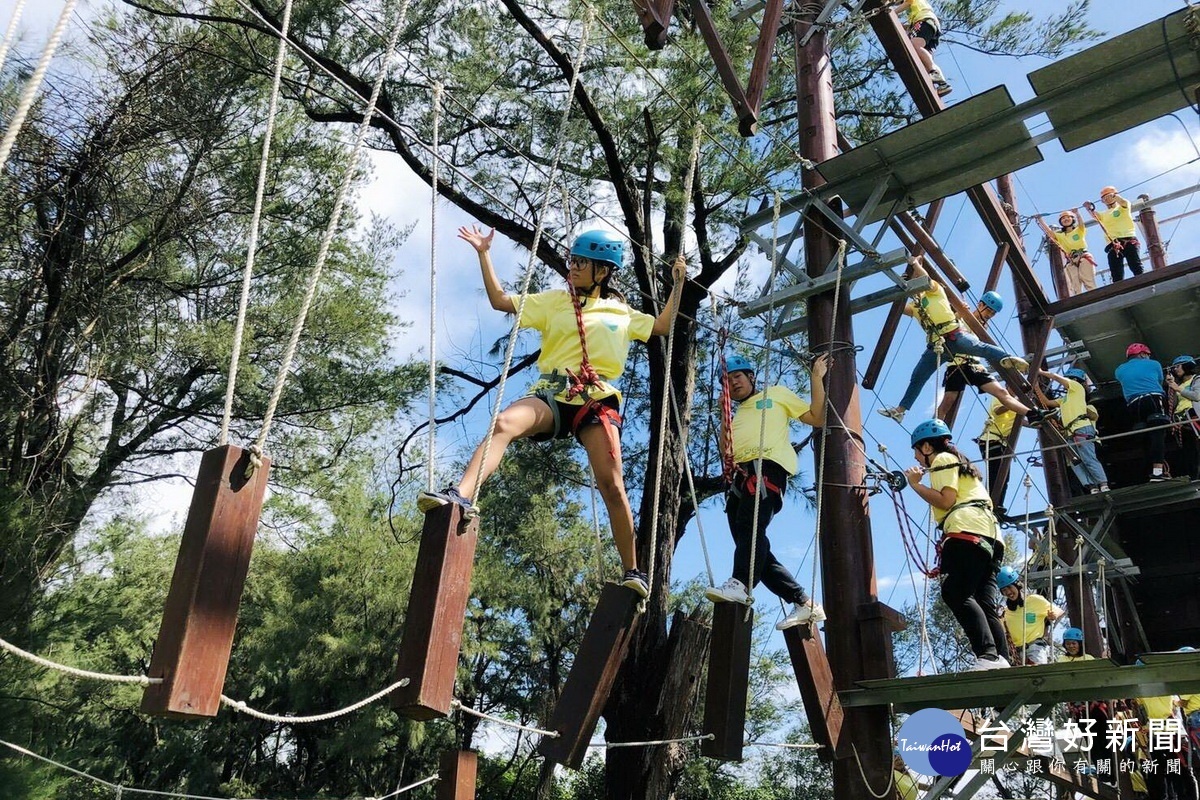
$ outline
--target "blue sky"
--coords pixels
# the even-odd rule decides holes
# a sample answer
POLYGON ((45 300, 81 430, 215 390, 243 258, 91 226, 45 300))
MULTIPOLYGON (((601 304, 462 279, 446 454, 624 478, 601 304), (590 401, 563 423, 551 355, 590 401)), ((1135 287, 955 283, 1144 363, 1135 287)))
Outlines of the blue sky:
MULTIPOLYGON (((1195 113, 1185 108, 1176 118, 1168 117, 1071 153, 1064 153, 1055 141, 1041 146, 1045 161, 1016 174, 1021 214, 1056 213, 1087 198, 1097 198, 1100 185, 1113 183, 1131 198, 1143 192, 1155 196, 1199 182, 1196 141, 1200 139, 1195 113)), ((360 199, 363 208, 402 225, 415 224, 414 233, 396 258, 395 310, 412 326, 396 334, 396 356, 426 355, 431 312, 428 291, 430 218, 429 191, 393 155, 375 154, 376 178, 360 199)), ((443 202, 438 211, 438 304, 435 316, 439 358, 455 364, 495 369, 486 349, 507 327, 506 319, 486 306, 473 251, 454 237, 455 228, 471 221, 443 202)), ((936 56, 955 88, 955 102, 1004 82, 1018 103, 1033 95, 1025 75, 1046 63, 1043 59, 991 58, 946 42, 936 56)), ((878 397, 865 391, 861 395, 868 447, 877 459, 876 438, 906 465, 911 458, 906 436, 900 427, 873 412, 883 402, 895 404, 923 341, 914 323, 905 320, 901 326, 878 397)), ((880 598, 897 608, 911 601, 923 584, 906 565, 889 499, 879 494, 870 501, 880 598)), ((973 285, 981 287, 994 252, 994 245, 962 196, 948 199, 936 236, 973 285)), ((812 583, 813 516, 793 498, 771 528, 774 549, 805 585, 812 583)), ((1136 4, 1099 0, 1092 5, 1091 24, 1112 36, 1182 8, 1182 2, 1146 0, 1136 4)), ((448 472, 479 439, 487 422, 477 413, 461 425, 445 426, 439 430, 439 464, 448 472)), ((729 574, 732 550, 718 499, 708 501, 702 516, 718 582, 729 574)), ((60 2, 28 2, 21 31, 27 48, 39 47, 62 7, 60 2)), ((1196 254, 1195 217, 1163 225, 1163 236, 1170 242, 1169 262, 1196 254)), ((686 581, 705 572, 699 538, 690 532, 679 548, 673 578, 686 581)), ((984 406, 968 392, 959 415, 957 434, 969 454, 977 452, 970 440, 980 429, 984 406)), ((879 311, 855 319, 859 370, 865 369, 883 313, 879 311)), ((502 279, 515 280, 526 263, 527 253, 499 245, 495 256, 502 279)), ((175 484, 155 488, 154 507, 182 509, 191 490, 175 484)), ((991 326, 1018 353, 1020 334, 1008 311, 991 326)), ((102 5, 82 0, 71 28, 76 32, 102 5)), ((1025 510, 1019 486, 1024 466, 1015 474, 1008 505, 1013 512, 1025 510)), ((1158 208, 1160 220, 1190 209, 1192 200, 1186 198, 1158 208)), ((757 256, 748 259, 747 270, 761 282, 769 265, 757 256)), ((1038 469, 1029 505, 1035 510, 1045 506, 1038 469)), ((758 609, 773 616, 779 605, 761 589, 758 609)), ((1058 7, 1063 3, 1006 2, 1008 9, 1058 7)), ((0 0, 0 24, 6 25, 13 11, 13 0, 0 0)), ((1033 255, 1045 286, 1051 287, 1044 254, 1033 255)), ((921 396, 927 412, 935 403, 933 381, 921 396)), ((909 507, 923 521, 925 506, 909 493, 909 507)), ((508 387, 506 403, 523 391, 523 379, 508 387)), ((802 470, 812 476, 812 455, 801 454, 802 470)), ((920 408, 910 411, 908 427, 925 416, 920 408)), ((1001 293, 1012 294, 1008 275, 1001 280, 1001 293)), ((1020 442, 1021 449, 1032 447, 1033 437, 1027 433, 1020 442)), ((447 409, 456 400, 450 390, 442 398, 447 409)), ((1099 250, 1100 236, 1092 234, 1093 250, 1099 250)), ((1031 250, 1041 239, 1033 234, 1028 240, 1031 250)), ((884 250, 897 246, 885 238, 884 250)), ((164 512, 166 524, 176 512, 164 512)), ((856 293, 870 290, 865 283, 856 293)))

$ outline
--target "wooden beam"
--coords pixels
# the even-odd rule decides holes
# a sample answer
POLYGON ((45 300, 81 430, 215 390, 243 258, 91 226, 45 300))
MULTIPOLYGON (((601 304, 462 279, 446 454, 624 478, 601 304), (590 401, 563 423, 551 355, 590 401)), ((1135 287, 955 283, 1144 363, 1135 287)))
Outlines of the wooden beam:
POLYGON ((477 766, 477 753, 473 751, 450 750, 442 752, 435 800, 474 800, 476 796, 477 766))
POLYGON ((749 103, 732 63, 709 12, 706 0, 689 0, 689 5, 698 29, 707 46, 723 85, 733 104, 735 115, 740 121, 748 116, 750 109, 749 103))
POLYGON ((783 9, 783 0, 768 0, 765 9, 758 42, 753 60, 746 93, 747 103, 747 114, 739 118, 739 131, 743 136, 748 137, 756 133, 759 109, 769 73, 783 9))
POLYGON ((581 768, 591 738, 627 651, 637 623, 640 598, 633 590, 611 583, 606 583, 551 717, 549 728, 559 734, 555 737, 543 737, 537 751, 548 759, 574 769, 581 768))
POLYGON ((177 559, 150 665, 149 676, 163 679, 161 684, 146 687, 140 708, 144 713, 176 717, 212 717, 217 713, 235 632, 237 615, 268 479, 270 459, 263 457, 261 465, 247 478, 250 452, 232 444, 208 450, 202 457, 177 559))
POLYGON ((941 269, 945 277, 960 291, 965 291, 970 287, 970 283, 961 273, 925 228, 910 214, 903 212, 895 216, 916 242, 941 269))
POLYGON ((409 683, 392 693, 393 707, 400 715, 413 720, 426 720, 446 716, 451 710, 466 608, 468 602, 479 523, 478 519, 464 520, 462 506, 449 504, 426 513, 405 620, 404 631, 399 650, 396 673, 397 681, 408 677, 409 683))
POLYGON ((984 292, 995 291, 998 285, 1002 269, 1007 258, 1009 248, 1009 244, 1001 242, 997 247, 997 250, 984 287, 984 292))
POLYGON ((932 234, 943 209, 944 208, 945 198, 939 198, 932 201, 928 206, 925 213, 924 228, 932 234))
POLYGON ((705 700, 703 731, 715 737, 701 742, 701 754, 711 758, 728 761, 742 761, 745 735, 745 722, 749 683, 749 667, 753 626, 753 609, 740 603, 725 602, 715 604, 705 700))
POLYGON ((652 50, 661 50, 666 45, 668 32, 676 0, 633 0, 644 34, 644 40, 647 47, 652 50))
POLYGON ((839 756, 838 750, 844 718, 844 714, 834 683, 832 672, 819 630, 812 626, 797 626, 785 630, 783 634, 800 691, 806 714, 815 743, 823 747, 817 752, 820 760, 827 763, 839 756))
POLYGON ((862 386, 870 391, 874 389, 902 317, 904 308, 909 298, 899 298, 892 303, 867 369, 862 379, 862 386))

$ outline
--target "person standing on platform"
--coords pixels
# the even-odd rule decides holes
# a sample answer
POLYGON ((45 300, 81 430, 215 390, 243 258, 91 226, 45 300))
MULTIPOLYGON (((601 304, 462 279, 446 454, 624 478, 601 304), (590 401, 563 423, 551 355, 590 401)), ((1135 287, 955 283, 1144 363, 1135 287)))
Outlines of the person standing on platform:
POLYGON ((495 229, 484 235, 478 226, 460 227, 458 235, 477 251, 487 297, 493 309, 510 314, 521 308, 519 326, 540 331, 542 338, 538 364, 541 375, 525 397, 511 404, 498 415, 490 441, 478 445, 458 483, 440 492, 421 492, 417 507, 424 512, 452 503, 462 506, 469 517, 479 513, 470 500, 480 485, 495 471, 507 447, 515 440, 527 438, 542 441, 573 436, 583 445, 610 518, 614 540, 623 566, 622 585, 647 598, 649 591, 646 574, 637 568, 633 516, 624 485, 620 438, 620 392, 610 383, 623 373, 631 341, 668 334, 686 277, 686 264, 681 254, 673 264, 673 290, 657 318, 631 308, 610 282, 623 262, 625 239, 610 231, 592 230, 580 234, 571 246, 566 290, 551 290, 521 297, 507 294, 498 280, 489 253, 495 229))
POLYGON ((899 0, 891 4, 897 14, 906 13, 907 17, 905 21, 911 41, 919 59, 927 71, 935 90, 939 97, 947 96, 953 89, 934 60, 932 53, 938 46, 940 40, 941 24, 934 12, 929 0, 899 0))
POLYGON ((1061 407, 1061 423, 1071 441, 1071 448, 1078 460, 1072 468, 1084 492, 1092 494, 1109 491, 1106 473, 1097 456, 1096 444, 1097 432, 1092 415, 1094 411, 1086 402, 1087 375, 1081 368, 1070 368, 1061 376, 1045 370, 1041 371, 1042 376, 1063 386, 1067 390, 1063 400, 1052 400, 1044 394, 1040 385, 1035 384, 1035 390, 1041 403, 1048 407, 1061 407))
POLYGON ((1004 627, 999 614, 996 578, 997 568, 1003 559, 1004 545, 980 474, 951 442, 951 430, 941 420, 931 419, 918 424, 911 434, 911 442, 918 465, 904 471, 910 487, 929 505, 941 531, 938 568, 942 577, 941 596, 969 640, 975 661, 970 670, 983 670, 1009 667, 1008 650, 1004 627), (920 482, 927 472, 930 478, 929 487, 920 482))
POLYGON ((980 449, 981 456, 984 461, 984 472, 989 494, 1000 505, 996 505, 994 511, 997 518, 1005 516, 1007 511, 1004 505, 1011 469, 1005 471, 1002 482, 999 475, 1001 461, 1010 454, 1008 443, 1016 417, 1016 413, 1008 409, 996 398, 992 399, 981 435, 975 440, 980 449))
MULTIPOLYGON (((950 303, 944 287, 936 281, 932 281, 929 289, 920 292, 904 306, 904 313, 916 319, 927 334, 928 344, 913 370, 906 392, 897 406, 879 409, 878 413, 901 423, 907 410, 914 406, 923 388, 942 362, 951 362, 957 357, 979 357, 985 359, 996 370, 1011 368, 1023 373, 1028 371, 1028 364, 1023 358, 1006 353, 997 346, 981 342, 963 325, 950 303)), ((1013 398, 1005 404, 1018 413, 1024 414, 1028 423, 1033 426, 1040 424, 1045 414, 1040 409, 1032 409, 1013 398)), ((906 280, 929 276, 923 267, 921 257, 910 257, 905 275, 906 280)))
POLYGON ((784 386, 774 385, 755 392, 755 367, 746 359, 737 355, 726 358, 725 375, 729 399, 738 404, 736 413, 723 414, 721 429, 722 440, 731 451, 732 482, 726 495, 726 514, 735 549, 732 577, 720 587, 709 587, 705 596, 712 601, 750 603, 749 589, 762 582, 770 591, 794 609, 775 626, 780 630, 825 619, 825 610, 813 602, 787 568, 773 555, 766 531, 774 515, 781 511, 788 478, 798 471, 798 461, 788 433, 792 419, 816 428, 824 425, 826 400, 824 381, 830 358, 826 353, 814 361, 811 373, 812 402, 806 401, 784 386))
POLYGON ((1196 403, 1200 402, 1200 382, 1197 378, 1197 365, 1195 359, 1188 355, 1181 355, 1173 361, 1165 380, 1167 387, 1175 396, 1173 415, 1175 420, 1179 425, 1185 473, 1194 480, 1200 479, 1200 418, 1197 414, 1196 403))
POLYGON ((1095 289, 1095 260, 1088 249, 1085 226, 1079 224, 1078 208, 1061 212, 1058 219, 1060 228, 1056 230, 1049 227, 1041 216, 1035 216, 1036 221, 1051 242, 1059 247, 1065 257, 1063 266, 1069 295, 1073 296, 1085 290, 1095 289))
POLYGON ((1135 223, 1130 202, 1118 195, 1115 186, 1106 186, 1101 189, 1100 195, 1105 208, 1097 212, 1095 204, 1085 200, 1083 205, 1100 224, 1108 241, 1105 249, 1113 283, 1124 280, 1124 265, 1127 263, 1132 274, 1136 276, 1143 272, 1135 223))
POLYGON ((1164 388, 1164 372, 1161 364, 1151 358, 1151 352, 1148 346, 1142 343, 1133 343, 1126 348, 1126 361, 1115 369, 1115 378, 1120 383, 1123 395, 1134 421, 1133 430, 1148 429, 1147 435, 1150 464, 1150 481, 1160 481, 1168 479, 1170 475, 1165 459, 1166 426, 1170 420, 1166 412, 1164 388))
POLYGON ((1055 621, 1062 617, 1065 612, 1037 593, 1026 593, 1015 569, 1005 565, 999 570, 997 585, 1005 600, 1004 625, 1017 651, 1013 653, 1013 658, 1026 665, 1041 665, 1049 663, 1051 635, 1050 631, 1055 621))

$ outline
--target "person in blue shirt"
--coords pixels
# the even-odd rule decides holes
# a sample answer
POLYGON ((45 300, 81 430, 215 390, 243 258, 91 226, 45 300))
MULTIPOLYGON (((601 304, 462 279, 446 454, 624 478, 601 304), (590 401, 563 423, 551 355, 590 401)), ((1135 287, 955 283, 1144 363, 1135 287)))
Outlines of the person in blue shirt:
POLYGON ((1149 455, 1151 464, 1149 481, 1166 481, 1170 476, 1165 457, 1166 426, 1170 421, 1166 411, 1163 366, 1151 357, 1151 352, 1148 346, 1142 343, 1133 343, 1128 346, 1126 353, 1127 361, 1115 369, 1115 378, 1120 383, 1125 401, 1134 420, 1133 430, 1148 429, 1149 455))

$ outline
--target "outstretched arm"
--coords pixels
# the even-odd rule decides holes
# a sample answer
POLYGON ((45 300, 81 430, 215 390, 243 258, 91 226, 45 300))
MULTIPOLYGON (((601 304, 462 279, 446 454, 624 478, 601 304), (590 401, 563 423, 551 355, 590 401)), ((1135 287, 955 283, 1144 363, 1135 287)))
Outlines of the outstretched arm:
POLYGON ((810 375, 811 392, 812 396, 809 410, 800 416, 801 421, 815 428, 825 425, 826 395, 824 378, 827 373, 830 362, 830 354, 826 353, 818 357, 814 362, 810 375))
POLYGON ((1039 226, 1048 238, 1054 241, 1053 233, 1040 215, 1035 215, 1034 218, 1039 226))
POLYGON ((674 262, 672 270, 673 285, 671 293, 661 312, 655 319, 652 329, 652 335, 663 335, 669 332, 675 314, 677 310, 681 294, 686 278, 686 261, 683 255, 679 254, 674 262))
POLYGON ((478 225, 459 227, 458 236, 472 246, 478 254, 485 291, 493 309, 507 313, 515 313, 516 307, 512 300, 503 289, 496 275, 490 255, 490 248, 495 232, 494 228, 484 235, 478 225))

